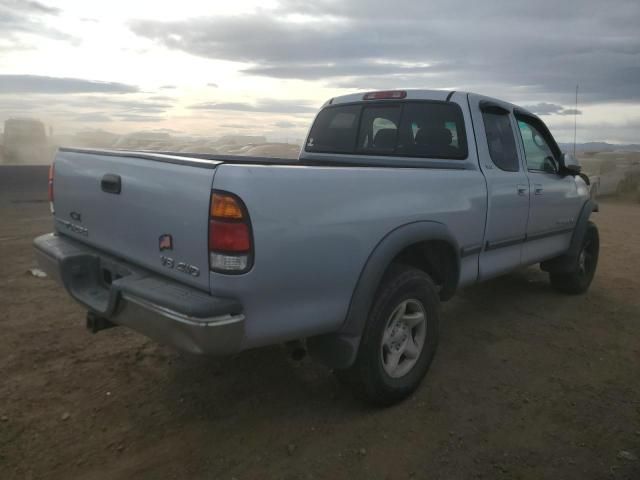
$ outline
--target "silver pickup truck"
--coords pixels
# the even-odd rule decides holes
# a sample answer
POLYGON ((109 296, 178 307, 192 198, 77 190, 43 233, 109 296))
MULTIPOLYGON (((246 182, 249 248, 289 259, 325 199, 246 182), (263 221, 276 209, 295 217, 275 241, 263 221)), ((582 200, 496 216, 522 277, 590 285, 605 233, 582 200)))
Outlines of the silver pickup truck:
POLYGON ((471 93, 415 90, 345 95, 328 100, 315 118, 298 160, 188 154, 60 149, 51 168, 49 187, 55 232, 34 239, 39 265, 88 310, 87 325, 93 332, 120 324, 188 352, 220 355, 271 344, 302 341, 312 356, 322 362, 366 398, 381 405, 396 402, 414 391, 428 369, 438 342, 439 303, 452 297, 458 289, 529 265, 540 264, 556 290, 572 294, 586 292, 593 278, 598 258, 599 236, 589 216, 597 209, 575 158, 562 154, 545 124, 532 113, 509 103, 471 93))

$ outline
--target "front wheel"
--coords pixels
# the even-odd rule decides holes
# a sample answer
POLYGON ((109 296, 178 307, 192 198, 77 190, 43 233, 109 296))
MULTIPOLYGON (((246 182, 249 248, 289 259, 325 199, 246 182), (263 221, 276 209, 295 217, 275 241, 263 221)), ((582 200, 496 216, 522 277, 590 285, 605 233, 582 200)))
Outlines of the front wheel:
POLYGON ((551 284, 555 289, 564 293, 573 294, 580 294, 587 291, 594 277, 597 265, 599 253, 599 233, 597 227, 593 222, 589 222, 585 234, 579 253, 574 262, 573 268, 570 272, 554 273, 549 273, 551 284))
POLYGON ((429 367, 435 352, 438 341, 439 299, 435 285, 429 276, 421 270, 402 265, 393 265, 382 282, 371 310, 361 341, 355 363, 348 369, 335 371, 336 375, 350 385, 359 396, 372 403, 380 405, 388 405, 398 402, 409 395, 417 388, 429 367))

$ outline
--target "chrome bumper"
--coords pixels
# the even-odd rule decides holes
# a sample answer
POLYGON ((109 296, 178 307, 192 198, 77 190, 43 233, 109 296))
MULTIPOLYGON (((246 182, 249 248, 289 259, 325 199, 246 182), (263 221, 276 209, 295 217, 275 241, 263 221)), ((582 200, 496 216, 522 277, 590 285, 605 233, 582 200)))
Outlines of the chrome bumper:
POLYGON ((166 279, 73 240, 54 234, 47 234, 35 239, 34 244, 37 260, 42 270, 67 289, 70 295, 94 314, 118 325, 129 327, 157 341, 191 353, 218 355, 235 353, 241 350, 244 337, 244 318, 241 305, 235 300, 211 296, 194 288, 166 279), (105 270, 112 274, 114 279, 109 285, 103 279, 105 270))

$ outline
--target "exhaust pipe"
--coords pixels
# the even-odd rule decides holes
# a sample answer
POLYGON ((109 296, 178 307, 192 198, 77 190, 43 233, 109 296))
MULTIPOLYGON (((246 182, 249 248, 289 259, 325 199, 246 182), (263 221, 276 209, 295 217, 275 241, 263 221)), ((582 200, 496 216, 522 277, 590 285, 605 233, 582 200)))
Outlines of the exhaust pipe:
POLYGON ((115 327, 119 326, 118 325, 103 317, 98 317, 95 313, 88 311, 86 318, 86 326, 89 331, 94 334, 99 332, 99 331, 115 327))
POLYGON ((301 361, 306 357, 307 351, 305 344, 299 340, 291 341, 284 343, 288 353, 292 360, 297 361, 301 361))

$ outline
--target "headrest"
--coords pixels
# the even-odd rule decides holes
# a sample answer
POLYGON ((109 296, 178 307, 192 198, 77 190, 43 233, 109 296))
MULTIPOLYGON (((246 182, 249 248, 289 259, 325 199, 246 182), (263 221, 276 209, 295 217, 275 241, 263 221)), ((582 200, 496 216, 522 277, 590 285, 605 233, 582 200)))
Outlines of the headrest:
POLYGON ((396 146, 397 130, 389 128, 387 129, 380 129, 375 135, 373 143, 373 147, 381 149, 388 149, 393 150, 396 146))
POLYGON ((447 147, 450 146, 453 138, 450 130, 444 127, 422 127, 417 133, 415 139, 415 144, 417 145, 434 147, 435 146, 447 147))

